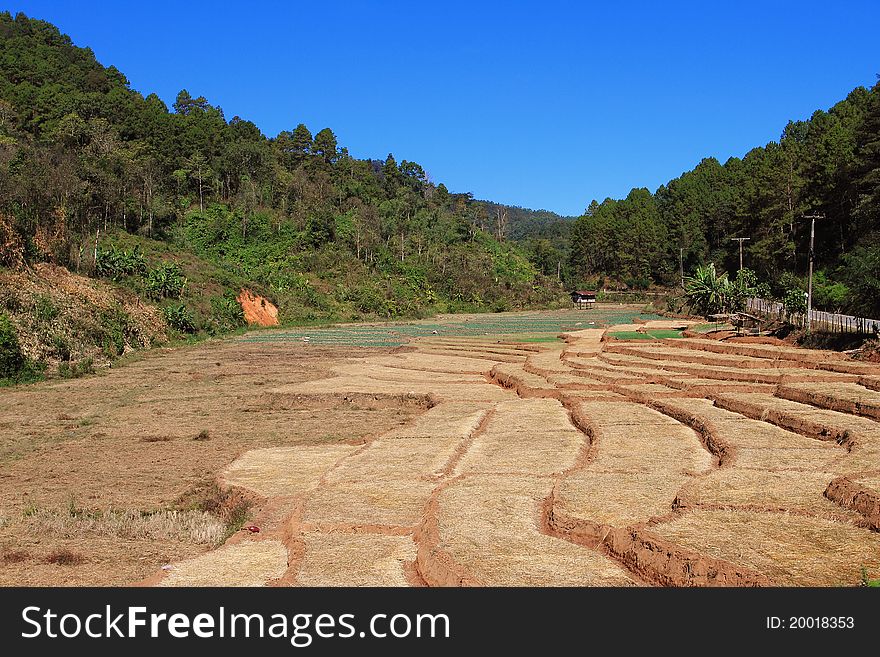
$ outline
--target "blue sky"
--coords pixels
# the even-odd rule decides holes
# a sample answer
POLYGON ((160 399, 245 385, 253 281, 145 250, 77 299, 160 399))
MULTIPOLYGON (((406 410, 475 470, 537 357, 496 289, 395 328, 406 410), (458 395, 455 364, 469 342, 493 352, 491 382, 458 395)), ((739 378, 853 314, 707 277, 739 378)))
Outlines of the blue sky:
POLYGON ((430 3, 378 1, 253 2, 99 2, 91 0, 34 0, 6 7, 56 24, 79 45, 91 47, 101 63, 118 67, 140 93, 156 92, 170 105, 182 87, 222 107, 228 119, 236 114, 253 121, 270 137, 303 121, 314 132, 330 126, 355 157, 384 158, 388 153, 421 163, 433 178, 457 192, 471 191, 479 198, 579 215, 593 198, 622 197, 633 187, 655 188, 712 155, 723 161, 777 138, 789 119, 807 119, 815 109, 827 109, 858 85, 872 86, 880 69, 877 27, 880 22, 880 1, 726 2, 448 2, 430 3))

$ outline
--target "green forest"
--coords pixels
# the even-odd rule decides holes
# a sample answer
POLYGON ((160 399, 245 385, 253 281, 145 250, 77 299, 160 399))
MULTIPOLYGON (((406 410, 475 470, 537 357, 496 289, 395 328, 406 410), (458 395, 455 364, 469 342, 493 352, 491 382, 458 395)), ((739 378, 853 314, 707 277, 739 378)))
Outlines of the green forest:
POLYGON ((744 266, 754 271, 778 299, 792 290, 806 290, 809 255, 810 221, 803 216, 825 216, 816 222, 815 249, 814 306, 831 311, 843 310, 870 317, 880 317, 880 82, 871 89, 859 87, 827 111, 816 111, 808 121, 790 121, 777 141, 749 151, 742 159, 734 157, 722 164, 709 157, 694 168, 655 190, 633 189, 625 199, 593 201, 572 227, 568 267, 572 282, 586 286, 621 284, 638 289, 653 285, 676 286, 683 270, 686 277, 710 262, 734 276, 739 267, 739 243, 732 238, 750 238, 744 244, 744 266))
MULTIPOLYGON (((381 159, 354 159, 329 127, 313 131, 301 123, 267 138, 254 123, 238 116, 228 118, 206 98, 181 90, 170 109, 156 94, 144 96, 131 89, 124 75, 112 66, 102 67, 90 49, 77 47, 52 24, 5 12, 0 15, 0 265, 12 269, 36 262, 50 262, 146 291, 150 280, 173 271, 182 282, 204 274, 158 255, 168 248, 193 254, 219 276, 226 300, 244 285, 276 302, 286 323, 408 317, 447 311, 504 310, 558 302, 564 292, 546 252, 542 260, 510 240, 511 231, 527 237, 530 211, 476 201, 470 193, 451 193, 442 182, 431 181, 421 165, 389 155, 381 159)), ((193 331, 218 324, 217 308, 229 308, 223 300, 182 309, 173 288, 154 295, 180 327, 193 331)))

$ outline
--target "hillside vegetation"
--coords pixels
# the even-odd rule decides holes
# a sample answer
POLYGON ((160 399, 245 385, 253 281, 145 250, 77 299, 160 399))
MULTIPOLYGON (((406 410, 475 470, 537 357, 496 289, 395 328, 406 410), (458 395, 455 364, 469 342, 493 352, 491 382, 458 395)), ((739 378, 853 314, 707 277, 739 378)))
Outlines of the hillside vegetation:
POLYGON ((810 222, 804 215, 825 215, 816 222, 815 253, 816 262, 815 299, 817 307, 880 317, 880 84, 870 89, 858 87, 828 111, 816 111, 808 121, 789 121, 779 140, 749 151, 743 158, 732 157, 723 164, 712 158, 704 159, 699 165, 651 193, 648 189, 633 189, 625 199, 593 201, 573 226, 569 264, 572 280, 582 283, 608 277, 638 288, 654 284, 673 285, 678 283, 681 256, 685 275, 694 273, 699 265, 713 263, 732 274, 739 268, 739 245, 730 238, 745 237, 744 264, 770 284, 779 298, 792 289, 805 290, 809 254, 810 222))
MULTIPOLYGON (((443 184, 431 180, 421 165, 407 160, 353 158, 328 127, 313 133, 302 123, 269 138, 253 123, 237 115, 228 120, 221 108, 183 89, 170 109, 154 94, 140 95, 117 68, 101 66, 90 49, 78 47, 48 22, 0 12, 0 265, 10 274, 46 262, 84 276, 101 278, 110 288, 131 291, 146 304, 156 306, 172 333, 219 332, 242 324, 234 296, 246 286, 277 304, 283 323, 414 317, 445 311, 500 310, 557 303, 563 291, 556 277, 556 266, 543 266, 534 249, 522 249, 510 240, 508 228, 489 225, 490 208, 467 193, 451 193, 443 184)), ((23 320, 19 305, 0 308, 18 330, 29 334, 32 322, 23 320)), ((46 349, 29 349, 36 358, 46 349)), ((33 344, 32 334, 21 343, 33 344)))

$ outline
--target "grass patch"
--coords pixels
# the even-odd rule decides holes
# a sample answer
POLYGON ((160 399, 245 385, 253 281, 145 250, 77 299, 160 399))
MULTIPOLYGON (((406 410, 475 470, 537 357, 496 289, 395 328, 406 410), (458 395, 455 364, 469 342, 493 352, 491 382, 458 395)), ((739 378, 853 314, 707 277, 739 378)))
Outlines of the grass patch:
POLYGON ((861 585, 867 587, 880 588, 880 579, 872 579, 868 577, 867 569, 863 566, 861 569, 861 585))
POLYGON ((230 490, 221 489, 213 479, 196 485, 175 502, 175 508, 205 513, 218 520, 223 528, 222 535, 217 544, 221 544, 244 526, 248 519, 252 502, 230 490))
POLYGON ((668 329, 656 329, 654 330, 645 332, 629 331, 622 331, 609 333, 609 336, 619 340, 648 340, 674 338, 681 338, 682 335, 680 331, 668 329))
POLYGON ((92 358, 85 358, 77 362, 63 362, 59 364, 58 371, 59 376, 64 379, 72 379, 79 378, 88 374, 93 374, 95 371, 92 358))
POLYGON ((210 512, 195 510, 173 510, 147 511, 109 509, 105 511, 78 510, 72 502, 66 509, 40 509, 28 514, 29 524, 35 532, 68 538, 88 536, 111 536, 132 540, 174 540, 213 546, 221 544, 227 537, 227 525, 210 512))

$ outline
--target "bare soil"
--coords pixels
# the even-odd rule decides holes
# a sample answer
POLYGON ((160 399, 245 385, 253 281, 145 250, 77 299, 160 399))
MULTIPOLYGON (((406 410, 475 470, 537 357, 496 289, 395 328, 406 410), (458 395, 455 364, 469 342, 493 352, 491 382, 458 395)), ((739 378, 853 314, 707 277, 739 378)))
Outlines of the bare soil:
POLYGON ((95 377, 2 390, 0 400, 0 585, 120 585, 143 579, 167 564, 203 553, 209 546, 170 538, 146 540, 69 531, 61 533, 46 530, 36 512, 48 510, 62 515, 113 510, 149 511, 209 506, 217 492, 212 483, 225 467, 252 450, 289 448, 353 450, 366 439, 403 425, 426 409, 424 398, 354 398, 338 395, 293 398, 271 394, 271 388, 328 377, 333 367, 360 363, 368 350, 291 344, 267 349, 249 343, 232 341, 147 353, 140 360, 95 377), (68 565, 46 563, 46 556, 62 548, 83 556, 83 563, 68 565))

